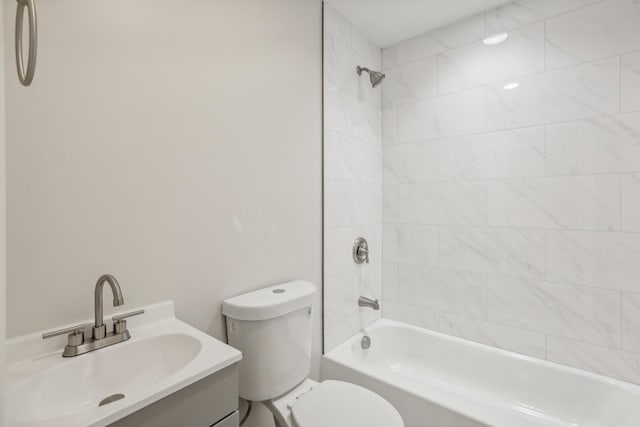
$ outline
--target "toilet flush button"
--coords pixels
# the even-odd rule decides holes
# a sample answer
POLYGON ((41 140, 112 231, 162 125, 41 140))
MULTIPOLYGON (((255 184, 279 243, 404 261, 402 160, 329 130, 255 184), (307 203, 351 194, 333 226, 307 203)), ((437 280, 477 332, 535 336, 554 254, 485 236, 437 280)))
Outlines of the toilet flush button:
POLYGON ((277 288, 279 289, 274 289, 272 292, 276 294, 280 294, 285 292, 285 290, 283 289, 277 288))

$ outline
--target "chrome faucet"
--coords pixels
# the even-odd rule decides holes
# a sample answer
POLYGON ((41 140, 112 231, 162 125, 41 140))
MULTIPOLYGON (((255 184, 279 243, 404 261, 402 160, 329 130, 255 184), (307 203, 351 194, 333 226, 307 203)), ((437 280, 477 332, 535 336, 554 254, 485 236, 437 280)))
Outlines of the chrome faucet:
POLYGON ((113 295, 113 306, 116 307, 124 304, 124 299, 122 295, 121 289, 115 277, 109 274, 103 274, 98 280, 95 286, 94 299, 95 319, 95 323, 93 327, 93 339, 97 340, 102 339, 106 336, 106 327, 103 322, 103 290, 105 282, 109 284, 113 295))
POLYGON ((370 307, 374 309, 375 310, 379 310, 380 308, 379 302, 377 298, 375 300, 362 296, 360 296, 358 300, 358 305, 362 307, 370 307))
POLYGON ((43 334, 43 339, 47 339, 53 337, 64 334, 68 334, 68 340, 63 353, 63 357, 69 357, 76 356, 111 345, 128 340, 130 338, 130 334, 126 326, 126 318, 145 313, 144 310, 140 310, 112 317, 113 328, 113 332, 108 332, 103 318, 103 289, 105 283, 109 284, 113 295, 113 303, 114 307, 120 306, 124 304, 124 299, 122 295, 121 289, 115 277, 109 274, 101 275, 95 286, 95 322, 91 330, 91 336, 85 339, 85 331, 89 325, 83 324, 43 334))

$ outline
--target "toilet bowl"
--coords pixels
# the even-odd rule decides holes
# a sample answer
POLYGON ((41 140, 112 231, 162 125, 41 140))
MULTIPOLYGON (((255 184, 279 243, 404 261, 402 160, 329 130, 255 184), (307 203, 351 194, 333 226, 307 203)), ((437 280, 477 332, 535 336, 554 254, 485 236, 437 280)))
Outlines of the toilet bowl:
POLYGON ((320 383, 307 379, 293 390, 280 398, 264 403, 274 415, 275 420, 280 427, 352 427, 356 426, 379 427, 403 427, 402 418, 394 407, 384 399, 372 391, 354 384, 341 381, 326 380, 320 383))
POLYGON ((240 363, 240 397, 250 401, 264 403, 272 413, 275 421, 279 427, 351 427, 356 426, 379 427, 404 427, 403 421, 397 410, 387 401, 372 391, 351 383, 330 380, 319 382, 308 379, 311 363, 311 340, 312 308, 316 290, 313 284, 303 281, 292 281, 231 298, 223 301, 223 313, 226 317, 228 343, 242 351, 244 357, 240 363))

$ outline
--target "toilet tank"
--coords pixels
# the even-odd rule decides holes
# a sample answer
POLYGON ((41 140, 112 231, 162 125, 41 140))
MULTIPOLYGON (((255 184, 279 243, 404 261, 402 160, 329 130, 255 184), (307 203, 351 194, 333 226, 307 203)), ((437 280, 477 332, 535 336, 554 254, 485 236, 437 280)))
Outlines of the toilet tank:
POLYGON ((273 399, 287 392, 307 378, 310 372, 312 332, 312 307, 315 297, 316 288, 313 284, 303 281, 293 281, 247 293, 225 300, 222 309, 226 319, 228 343, 241 351, 243 356, 239 368, 239 393, 241 398, 253 401, 263 401, 273 399))

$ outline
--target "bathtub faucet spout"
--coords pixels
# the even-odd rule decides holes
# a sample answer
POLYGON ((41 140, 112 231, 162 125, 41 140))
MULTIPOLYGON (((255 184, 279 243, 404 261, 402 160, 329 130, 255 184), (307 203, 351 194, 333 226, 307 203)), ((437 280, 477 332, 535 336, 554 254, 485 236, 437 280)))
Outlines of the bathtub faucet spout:
POLYGON ((360 296, 358 300, 358 305, 362 307, 370 307, 374 309, 375 310, 380 310, 380 306, 377 298, 375 300, 362 296, 360 296))

